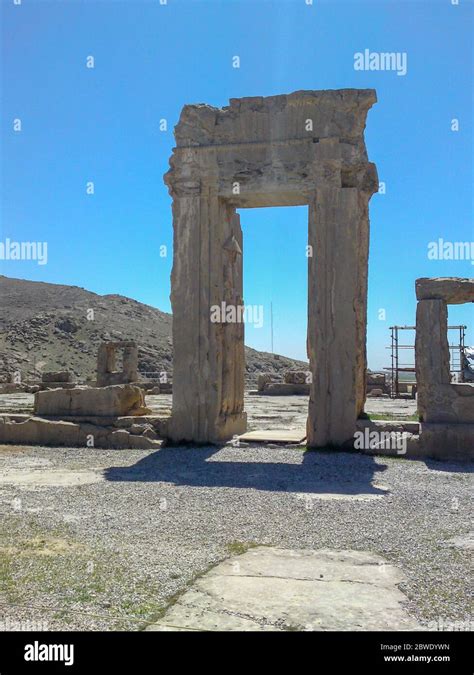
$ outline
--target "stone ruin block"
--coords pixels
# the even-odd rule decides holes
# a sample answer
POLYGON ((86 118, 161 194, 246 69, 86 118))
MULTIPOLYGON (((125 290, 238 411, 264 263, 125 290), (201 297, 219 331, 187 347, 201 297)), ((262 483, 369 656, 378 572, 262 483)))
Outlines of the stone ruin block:
POLYGON ((139 387, 127 384, 93 388, 87 387, 77 387, 73 389, 55 389, 35 393, 34 413, 39 416, 61 417, 66 416, 114 416, 143 415, 151 412, 145 405, 144 391, 139 387))
POLYGON ((370 389, 367 395, 369 397, 382 397, 384 396, 384 392, 382 389, 374 387, 375 388, 370 389))
POLYGON ((474 460, 474 424, 461 424, 423 423, 420 424, 420 439, 419 444, 422 454, 442 461, 452 460, 459 461, 463 461, 474 460))
POLYGON ((472 457, 474 434, 474 383, 451 383, 449 343, 447 335, 448 319, 447 304, 455 303, 474 302, 474 279, 450 278, 420 279, 416 282, 417 299, 415 355, 418 398, 418 411, 421 423, 420 448, 425 455, 445 459, 464 459, 472 457))
POLYGON ((383 373, 377 373, 367 372, 367 385, 373 385, 382 388, 385 386, 386 380, 386 375, 383 373))
POLYGON ((283 382, 268 382, 262 393, 265 395, 276 396, 303 395, 309 395, 310 391, 310 384, 295 384, 283 382))
POLYGON ((309 373, 305 371, 298 371, 286 371, 284 374, 284 382, 288 384, 299 384, 303 385, 308 383, 309 385, 308 378, 309 373))
POLYGON ((388 396, 390 391, 389 385, 387 384, 386 377, 386 373, 379 373, 367 372, 367 395, 372 397, 381 396, 388 396))
POLYGON ((46 390, 60 388, 69 389, 73 388, 77 385, 73 380, 72 373, 68 371, 52 371, 50 372, 43 372, 41 382, 37 385, 39 390, 46 390))
POLYGON ((122 424, 131 418, 116 418, 111 427, 108 420, 104 420, 103 424, 87 421, 74 421, 54 420, 22 415, 0 415, 0 444, 8 443, 18 445, 73 447, 132 449, 146 449, 157 448, 161 445, 156 427, 161 425, 159 420, 147 424, 139 425, 129 424, 128 428, 118 427, 118 423, 122 424), (89 445, 93 439, 93 446, 89 445))
POLYGON ((138 348, 134 341, 108 341, 101 344, 98 351, 97 368, 97 386, 102 387, 120 384, 129 384, 138 380, 138 348), (116 358, 118 349, 123 351, 123 367, 121 371, 116 371, 116 358))
POLYGON ((162 394, 172 394, 172 381, 162 382, 158 379, 153 380, 145 381, 141 381, 136 385, 141 387, 147 394, 155 395, 162 394))
POLYGON ((310 386, 307 382, 308 378, 308 372, 304 371, 286 371, 283 377, 283 381, 278 381, 276 374, 268 373, 259 375, 257 382, 258 393, 264 395, 277 396, 300 395, 309 395, 310 391, 310 386))
POLYGON ((158 386, 160 395, 161 394, 172 394, 172 382, 168 381, 169 382, 160 382, 158 386))
POLYGON ((53 371, 49 372, 42 372, 42 383, 68 383, 72 382, 72 375, 70 371, 53 371))
POLYGON ((274 375, 269 373, 263 373, 265 374, 260 374, 257 379, 257 388, 258 392, 263 392, 267 384, 274 381, 274 375))
POLYGON ((474 279, 468 278, 441 277, 439 278, 420 278, 416 280, 416 296, 418 301, 425 300, 438 299, 443 301, 447 304, 461 304, 473 302, 474 292, 474 279))

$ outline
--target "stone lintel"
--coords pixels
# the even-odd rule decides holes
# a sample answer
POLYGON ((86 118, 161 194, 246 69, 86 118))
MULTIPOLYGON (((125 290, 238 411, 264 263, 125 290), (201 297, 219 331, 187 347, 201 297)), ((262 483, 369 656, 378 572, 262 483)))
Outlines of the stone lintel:
POLYGON ((464 278, 448 277, 446 278, 420 278, 416 280, 416 296, 418 300, 439 299, 443 300, 448 304, 461 304, 470 302, 474 302, 474 278, 464 278))

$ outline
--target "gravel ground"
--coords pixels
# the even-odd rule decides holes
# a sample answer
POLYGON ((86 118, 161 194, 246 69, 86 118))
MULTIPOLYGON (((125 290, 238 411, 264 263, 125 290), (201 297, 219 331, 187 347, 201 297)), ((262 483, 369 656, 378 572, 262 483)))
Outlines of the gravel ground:
POLYGON ((244 551, 251 543, 290 548, 356 549, 378 553, 401 568, 408 579, 401 587, 407 598, 407 610, 423 623, 470 620, 471 562, 469 549, 449 542, 454 537, 462 538, 470 531, 472 478, 467 465, 362 456, 355 453, 305 452, 295 447, 228 446, 221 448, 166 448, 156 451, 0 447, 0 497, 0 611, 2 622, 47 622, 48 629, 124 629, 137 630, 160 617, 167 606, 193 579, 230 554, 244 551), (39 479, 29 484, 11 483, 18 470, 39 479))

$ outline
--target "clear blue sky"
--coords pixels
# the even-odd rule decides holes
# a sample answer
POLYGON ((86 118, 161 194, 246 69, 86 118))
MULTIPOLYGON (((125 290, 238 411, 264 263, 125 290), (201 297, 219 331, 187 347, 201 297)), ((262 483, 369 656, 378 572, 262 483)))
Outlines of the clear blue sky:
MULTIPOLYGON (((473 241, 473 3, 463 0, 456 6, 449 0, 352 2, 291 0, 173 0, 85 1, 2 0, 2 119, 0 240, 48 241, 48 265, 41 266, 33 261, 0 261, 0 272, 9 276, 82 286, 98 293, 120 293, 169 311, 172 240, 171 202, 162 179, 174 142, 172 131, 184 103, 206 102, 221 107, 232 97, 288 93, 299 89, 376 88, 379 102, 369 111, 366 139, 370 159, 376 163, 387 194, 372 197, 369 296, 369 366, 376 369, 387 364, 388 325, 413 323, 415 308, 414 279, 421 276, 474 276, 471 261, 428 261, 427 246, 431 240, 473 241), (408 73, 354 70, 354 52, 407 52, 408 73), (86 182, 94 181, 95 195, 86 195, 86 182), (22 132, 12 130, 15 117, 22 120, 22 132), (168 132, 158 130, 161 118, 168 120, 168 132), (158 256, 161 244, 168 246, 168 258, 158 256), (235 54, 241 58, 241 69, 231 67, 235 54), (86 68, 86 57, 94 56, 95 69, 86 68), (451 119, 459 119, 459 132, 451 131, 451 119), (378 320, 379 308, 386 309, 386 321, 378 320)), ((246 342, 258 348, 270 349, 269 302, 274 301, 275 352, 305 358, 306 304, 306 208, 242 210, 245 252, 245 301, 266 306, 265 327, 246 329, 246 342)), ((450 310, 450 321, 473 324, 472 305, 450 310)))

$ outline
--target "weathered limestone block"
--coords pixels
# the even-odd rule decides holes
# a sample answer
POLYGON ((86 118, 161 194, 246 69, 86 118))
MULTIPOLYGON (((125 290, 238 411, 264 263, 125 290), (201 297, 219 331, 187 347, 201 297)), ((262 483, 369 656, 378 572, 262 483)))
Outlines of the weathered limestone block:
POLYGON ((381 373, 367 373, 367 385, 376 385, 382 388, 382 390, 386 383, 386 378, 385 374, 381 373))
POLYGON ((151 425, 144 423, 145 424, 133 423, 128 427, 128 431, 132 434, 137 435, 141 435, 146 431, 151 428, 152 428, 151 425))
POLYGON ((143 390, 139 387, 131 385, 114 385, 100 388, 79 387, 70 390, 60 389, 39 392, 35 393, 35 414, 40 415, 50 416, 73 415, 115 416, 134 415, 143 415, 152 412, 145 407, 143 390))
POLYGON ((72 382, 72 376, 71 372, 67 371, 55 371, 57 372, 51 371, 53 372, 42 372, 42 382, 45 383, 53 383, 51 382, 57 383, 61 382, 68 383, 72 382))
POLYGON ((420 437, 420 451, 423 456, 430 457, 441 460, 448 460, 465 461, 474 459, 474 424, 453 424, 431 423, 422 423, 420 437))
POLYGON ((418 403, 420 416, 424 422, 437 423, 448 423, 452 424, 463 423, 474 423, 474 383, 447 384, 426 386, 422 386, 424 407, 423 412, 420 411, 420 402, 418 403))
POLYGON ((111 447, 121 449, 130 447, 130 442, 131 434, 127 430, 123 429, 118 429, 110 433, 110 443, 111 447))
POLYGON ((284 396, 293 395, 309 395, 310 389, 310 384, 295 384, 276 382, 271 382, 266 384, 262 393, 265 395, 284 396))
POLYGON ((185 105, 182 110, 179 124, 175 130, 175 137, 178 145, 208 145, 212 143, 228 144, 236 141, 236 128, 241 128, 239 141, 266 141, 273 135, 275 141, 285 141, 289 138, 303 137, 307 127, 306 120, 310 119, 314 122, 310 133, 318 138, 339 137, 347 136, 359 140, 363 135, 366 113, 376 100, 375 91, 370 89, 341 89, 339 90, 304 90, 286 94, 264 97, 260 96, 237 98, 231 98, 228 106, 221 109, 204 104, 185 105))
POLYGON ((449 304, 461 304, 469 302, 474 302, 474 278, 447 278, 420 278, 416 280, 416 296, 418 300, 440 299, 449 304))
POLYGON ((157 448, 161 447, 161 442, 139 435, 134 435, 130 434, 128 441, 128 447, 134 449, 146 449, 157 448))
POLYGON ((284 375, 284 381, 289 384, 308 384, 308 372, 302 371, 286 371, 284 375))
POLYGON ((76 387, 76 383, 72 382, 54 381, 49 381, 47 382, 41 382, 37 387, 37 391, 41 390, 41 391, 59 388, 68 389, 72 389, 76 387))
POLYGON ((257 389, 259 392, 263 392, 265 388, 266 385, 271 382, 274 381, 274 375, 269 373, 266 373, 258 375, 257 382, 257 389))
POLYGON ((26 385, 21 383, 2 383, 0 386, 0 393, 5 394, 15 393, 20 392, 24 392, 26 389, 26 385))
POLYGON ((390 420, 372 420, 368 418, 362 418, 357 420, 357 430, 363 430, 367 427, 371 430, 380 432, 385 431, 400 433, 406 432, 415 435, 419 435, 420 423, 415 421, 403 420, 398 421, 390 420))
POLYGON ((81 422, 80 423, 60 420, 52 420, 24 415, 2 415, 0 419, 0 443, 20 445, 81 447, 96 448, 132 448, 143 449, 159 447, 158 435, 151 427, 147 429, 144 435, 133 435, 128 430, 81 422))
POLYGON ((353 447, 364 454, 372 455, 393 456, 412 458, 420 457, 419 440, 419 422, 381 420, 359 419, 357 422, 357 430, 363 434, 362 438, 358 438, 353 447))
POLYGON ((35 417, 31 417, 22 422, 9 421, 8 416, 0 417, 0 443, 12 443, 20 445, 86 447, 90 438, 94 437, 94 447, 108 447, 107 440, 111 433, 105 428, 87 424, 79 424, 68 422, 47 420, 35 417))
POLYGON ((403 432, 403 442, 400 438, 400 432, 389 431, 379 432, 381 435, 381 440, 375 442, 373 446, 369 445, 361 450, 362 454, 372 455, 398 457, 411 458, 415 458, 420 455, 419 444, 419 436, 408 432, 403 432))
POLYGON ((367 395, 369 397, 382 397, 384 394, 383 390, 378 388, 374 388, 370 390, 367 395))

